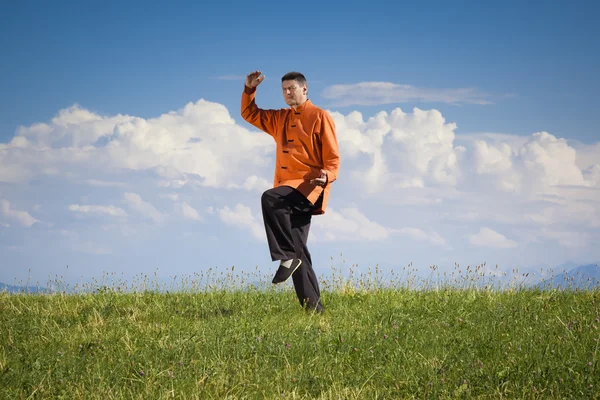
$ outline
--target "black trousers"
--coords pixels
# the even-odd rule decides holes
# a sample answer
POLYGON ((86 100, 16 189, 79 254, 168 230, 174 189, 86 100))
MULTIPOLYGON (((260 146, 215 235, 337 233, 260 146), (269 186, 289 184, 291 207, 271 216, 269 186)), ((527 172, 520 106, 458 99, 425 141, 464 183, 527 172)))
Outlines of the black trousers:
POLYGON ((282 186, 270 189, 264 192, 261 198, 263 218, 265 228, 272 261, 285 260, 296 258, 302 260, 302 264, 294 273, 292 277, 296 293, 301 305, 313 309, 322 307, 320 300, 320 291, 316 275, 312 267, 311 255, 307 247, 307 243, 312 215, 315 207, 300 191, 288 186, 282 186))

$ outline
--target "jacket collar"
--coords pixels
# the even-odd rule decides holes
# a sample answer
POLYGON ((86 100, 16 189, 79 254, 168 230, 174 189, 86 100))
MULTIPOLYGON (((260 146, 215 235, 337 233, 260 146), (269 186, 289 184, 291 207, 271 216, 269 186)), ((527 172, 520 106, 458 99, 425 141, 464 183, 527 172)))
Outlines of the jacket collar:
POLYGON ((303 104, 299 106, 294 110, 294 108, 292 107, 290 107, 291 110, 297 112, 301 112, 306 110, 312 106, 312 105, 311 101, 307 98, 307 99, 303 104))

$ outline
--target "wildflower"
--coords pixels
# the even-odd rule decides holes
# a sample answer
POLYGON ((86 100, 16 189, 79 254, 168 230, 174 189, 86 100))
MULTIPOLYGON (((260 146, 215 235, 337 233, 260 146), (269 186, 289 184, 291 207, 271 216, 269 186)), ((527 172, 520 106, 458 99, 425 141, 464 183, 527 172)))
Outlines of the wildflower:
POLYGON ((385 339, 389 338, 388 337, 387 333, 386 335, 385 333, 383 337, 385 338, 383 339, 385 339))
POLYGON ((262 338, 260 337, 262 336, 258 336, 257 339, 258 342, 260 342, 262 338))
POLYGON ((173 371, 169 371, 169 375, 172 379, 174 376, 173 371))
POLYGON ((394 323, 393 328, 394 330, 398 330, 396 329, 398 328, 396 323, 394 323))
POLYGON ((587 365, 591 367, 593 365, 592 362, 588 362, 587 365))
POLYGON ((356 352, 359 350, 355 347, 354 346, 354 351, 356 352))
POLYGON ((285 346, 288 350, 289 349, 291 348, 291 344, 288 342, 286 342, 285 346))
POLYGON ((142 369, 139 373, 140 376, 144 376, 144 372, 142 369))

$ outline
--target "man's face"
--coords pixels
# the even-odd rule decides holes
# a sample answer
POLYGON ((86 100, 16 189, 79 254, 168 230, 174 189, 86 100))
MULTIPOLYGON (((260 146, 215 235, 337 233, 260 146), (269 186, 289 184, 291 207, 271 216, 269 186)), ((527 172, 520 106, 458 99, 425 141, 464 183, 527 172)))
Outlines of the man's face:
POLYGON ((293 80, 283 81, 282 86, 283 94, 285 102, 290 106, 298 106, 305 102, 307 98, 307 89, 306 85, 300 85, 297 81, 293 80))

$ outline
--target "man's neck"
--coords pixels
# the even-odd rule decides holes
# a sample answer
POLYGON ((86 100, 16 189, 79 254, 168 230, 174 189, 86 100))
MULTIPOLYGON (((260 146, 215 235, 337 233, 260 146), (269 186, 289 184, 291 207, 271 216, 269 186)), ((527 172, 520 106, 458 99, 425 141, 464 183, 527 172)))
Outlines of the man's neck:
POLYGON ((305 104, 308 100, 308 98, 304 100, 301 104, 297 105, 292 105, 291 107, 295 110, 297 110, 298 107, 300 107, 305 104))

